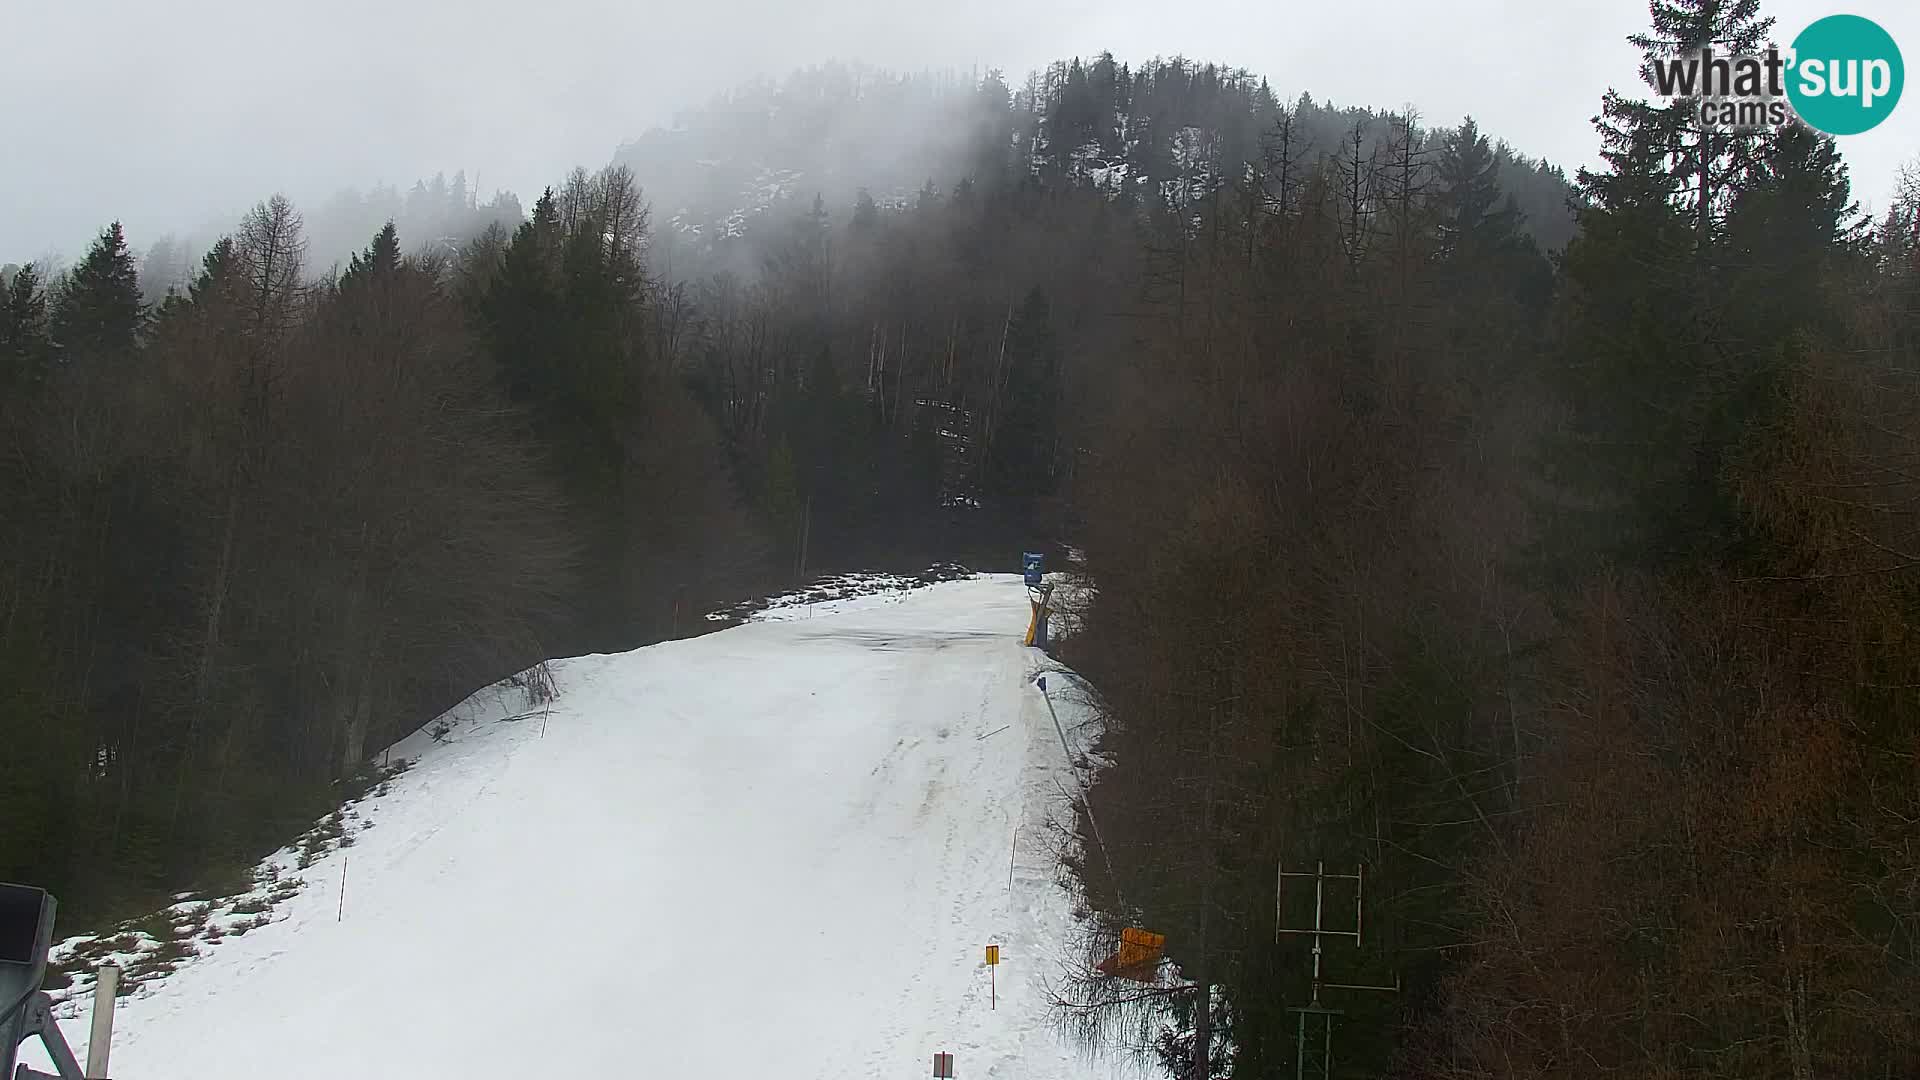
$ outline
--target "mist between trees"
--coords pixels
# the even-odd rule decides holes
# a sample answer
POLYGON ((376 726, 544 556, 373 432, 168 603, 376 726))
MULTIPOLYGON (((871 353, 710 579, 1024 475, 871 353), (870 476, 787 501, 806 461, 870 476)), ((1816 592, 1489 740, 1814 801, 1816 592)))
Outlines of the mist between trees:
MULTIPOLYGON (((250 859, 304 826, 391 740, 474 688, 550 656, 628 647, 701 629, 702 611, 817 571, 953 557, 1000 569, 1038 542, 1079 546, 1095 590, 1063 654, 1094 686, 1107 727, 1092 802, 1112 859, 1077 864, 1093 910, 1090 962, 1122 925, 1148 925, 1211 998, 1099 981, 1061 987, 1060 1019, 1090 1040, 1133 1045, 1180 1076, 1290 1076, 1307 969, 1300 947, 1273 945, 1276 861, 1369 867, 1368 949, 1341 959, 1352 982, 1403 980, 1403 994, 1342 1002, 1336 1076, 1898 1077, 1920 1069, 1920 809, 1914 605, 1920 190, 1910 183, 1884 222, 1860 221, 1832 141, 1806 132, 1702 138, 1673 110, 1610 94, 1601 118, 1607 165, 1567 183, 1476 129, 1275 97, 1251 74, 1175 60, 1130 68, 1102 55, 1007 84, 813 71, 729 101, 518 208, 465 198, 457 245, 385 227, 342 267, 315 273, 293 205, 268 199, 183 275, 143 283, 117 225, 57 280, 9 267, 0 337, 0 726, 18 749, 0 768, 0 875, 49 884, 82 920, 120 911, 250 859), (780 138, 912 99, 946 118, 926 156, 896 155, 886 176, 755 207, 750 228, 671 192, 660 224, 639 184, 666 154, 760 175, 715 149, 780 138), (745 123, 775 102, 792 124, 745 123)), ((1750 6, 1664 5, 1644 47, 1736 46, 1761 26, 1750 6)))

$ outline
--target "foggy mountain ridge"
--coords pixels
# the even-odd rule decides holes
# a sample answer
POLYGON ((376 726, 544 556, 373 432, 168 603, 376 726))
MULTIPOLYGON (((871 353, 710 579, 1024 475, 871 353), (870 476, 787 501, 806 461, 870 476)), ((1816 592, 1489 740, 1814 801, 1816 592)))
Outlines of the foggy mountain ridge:
POLYGON ((925 183, 973 171, 967 155, 968 125, 989 113, 976 105, 981 83, 956 72, 902 75, 861 64, 831 63, 796 71, 780 82, 759 78, 677 115, 672 126, 650 130, 618 147, 613 160, 632 169, 652 207, 656 228, 713 241, 741 238, 752 221, 785 204, 808 205, 816 195, 837 212, 850 208, 863 188, 883 207, 905 205, 925 183))
MULTIPOLYGON (((1176 58, 1130 66, 1104 54, 1056 62, 1013 89, 996 68, 978 76, 950 71, 903 74, 858 64, 832 63, 796 71, 782 81, 754 80, 620 146, 613 161, 631 168, 653 210, 655 228, 717 256, 755 227, 780 222, 810 207, 817 196, 830 214, 849 213, 864 193, 879 210, 907 207, 923 189, 942 194, 958 183, 1007 170, 1051 182, 1085 184, 1131 200, 1147 189, 1170 200, 1185 186, 1203 189, 1215 168, 1207 161, 1253 161, 1270 152, 1270 134, 1285 111, 1301 130, 1296 155, 1311 160, 1337 151, 1360 124, 1362 155, 1378 154, 1396 119, 1386 111, 1316 102, 1309 94, 1282 104, 1263 79, 1243 69, 1176 58)), ((1514 197, 1527 229, 1546 250, 1558 250, 1572 234, 1571 187, 1562 171, 1495 140, 1500 187, 1514 197)), ((1423 126, 1415 112, 1415 139, 1429 145, 1436 129, 1423 126)))

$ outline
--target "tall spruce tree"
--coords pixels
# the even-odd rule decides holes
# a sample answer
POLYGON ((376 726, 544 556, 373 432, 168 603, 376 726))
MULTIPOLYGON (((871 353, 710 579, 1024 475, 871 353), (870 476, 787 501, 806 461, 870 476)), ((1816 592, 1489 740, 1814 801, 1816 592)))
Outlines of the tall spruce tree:
POLYGON ((560 228, 553 189, 547 188, 535 205, 531 219, 519 226, 504 254, 498 274, 486 285, 481 303, 481 320, 488 332, 494 355, 511 398, 522 403, 550 401, 555 387, 553 364, 542 344, 557 322, 559 297, 556 276, 560 228))
POLYGON ((396 226, 389 219, 364 252, 352 256, 340 284, 343 289, 367 282, 389 278, 400 269, 401 258, 396 226))
POLYGON ((135 262, 127 246, 120 223, 114 222, 100 234, 83 259, 58 289, 51 311, 52 332, 69 362, 126 355, 137 346, 147 306, 142 301, 135 262))
POLYGON ((10 390, 39 384, 44 378, 53 353, 48 321, 47 299, 34 264, 29 263, 16 270, 0 289, 0 387, 10 390))
MULTIPOLYGON (((1687 208, 1696 234, 1696 247, 1704 251, 1737 184, 1755 162, 1763 136, 1717 132, 1701 128, 1692 98, 1680 97, 1659 105, 1608 89, 1595 122, 1602 139, 1605 170, 1580 170, 1579 185, 1588 198, 1608 206, 1650 179, 1669 200, 1687 208)), ((1762 47, 1775 20, 1758 16, 1759 0, 1650 0, 1651 31, 1630 36, 1628 41, 1643 52, 1640 77, 1649 88, 1657 86, 1655 67, 1667 58, 1689 55, 1708 47, 1721 55, 1752 53, 1762 47)))
POLYGON ((1459 129, 1442 137, 1436 173, 1441 189, 1438 198, 1444 249, 1449 255, 1466 256, 1498 248, 1509 239, 1517 226, 1518 212, 1509 195, 1503 205, 1497 178, 1499 163, 1488 140, 1470 116, 1459 129))
MULTIPOLYGON (((1583 523, 1557 541, 1570 550, 1602 551, 1616 561, 1640 566, 1730 556, 1743 543, 1739 511, 1722 475, 1730 454, 1763 415, 1779 354, 1761 332, 1762 314, 1727 289, 1701 288, 1705 282, 1752 271, 1736 265, 1723 236, 1728 207, 1752 202, 1748 192, 1767 184, 1769 139, 1700 130, 1686 98, 1658 108, 1609 91, 1596 125, 1602 135, 1605 170, 1581 172, 1581 187, 1592 200, 1564 260, 1571 320, 1565 339, 1564 390, 1572 411, 1572 451, 1554 456, 1560 479, 1584 494, 1586 510, 1571 516, 1583 523)), ((1757 17, 1757 0, 1653 0, 1651 32, 1629 38, 1645 55, 1640 75, 1651 85, 1658 60, 1710 47, 1720 54, 1758 49, 1773 21, 1757 17)), ((1810 164, 1806 150, 1789 149, 1810 164)))
POLYGON ((216 292, 233 284, 238 276, 239 258, 234 240, 229 236, 223 236, 211 247, 202 260, 201 270, 189 287, 189 299, 196 302, 208 301, 216 292))
POLYGON ((1724 234, 1718 290, 1738 306, 1736 324, 1752 349, 1770 348, 1799 330, 1819 330, 1832 339, 1846 332, 1838 322, 1845 309, 1824 293, 1824 283, 1841 261, 1864 255, 1865 222, 1851 197, 1848 172, 1833 138, 1797 124, 1785 128, 1771 141, 1730 204, 1724 234))

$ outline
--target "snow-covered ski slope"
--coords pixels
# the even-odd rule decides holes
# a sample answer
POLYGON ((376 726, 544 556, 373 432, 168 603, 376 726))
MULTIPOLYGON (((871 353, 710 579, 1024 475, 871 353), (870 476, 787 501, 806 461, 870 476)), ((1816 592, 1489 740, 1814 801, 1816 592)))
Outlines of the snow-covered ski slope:
MULTIPOLYGON (((396 749, 420 759, 384 796, 362 804, 353 843, 296 872, 305 884, 265 925, 224 941, 119 1005, 111 1073, 118 1080, 657 1078, 667 1080, 910 1078, 928 1076, 935 1051, 952 1052, 958 1077, 1037 1080, 1138 1075, 1120 1060, 1087 1058, 1045 1023, 1047 984, 1057 984, 1073 924, 1071 895, 1058 879, 1052 820, 1065 820, 1074 779, 1035 679, 1046 658, 1020 645, 1029 610, 1018 576, 995 575, 825 604, 776 608, 751 623, 695 639, 555 663, 560 695, 549 716, 494 723, 505 708, 456 723, 442 744, 419 735, 396 749), (983 947, 1002 945, 993 1010, 983 947)), ((63 1028, 83 1059, 89 996, 63 1028)), ((1080 709, 1049 682, 1070 737, 1080 709)))

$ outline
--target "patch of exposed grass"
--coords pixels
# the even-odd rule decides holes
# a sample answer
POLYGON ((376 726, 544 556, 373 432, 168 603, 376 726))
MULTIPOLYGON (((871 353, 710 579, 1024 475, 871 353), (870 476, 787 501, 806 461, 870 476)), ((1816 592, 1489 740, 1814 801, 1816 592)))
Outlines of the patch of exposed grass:
POLYGON ((132 952, 139 948, 141 940, 138 935, 128 932, 122 932, 111 937, 98 939, 77 951, 75 957, 99 958, 110 954, 132 952))
POLYGON ((198 951, 190 941, 183 938, 162 942, 158 948, 147 951, 124 968, 123 977, 127 983, 144 982, 170 973, 186 961, 199 955, 198 951))

